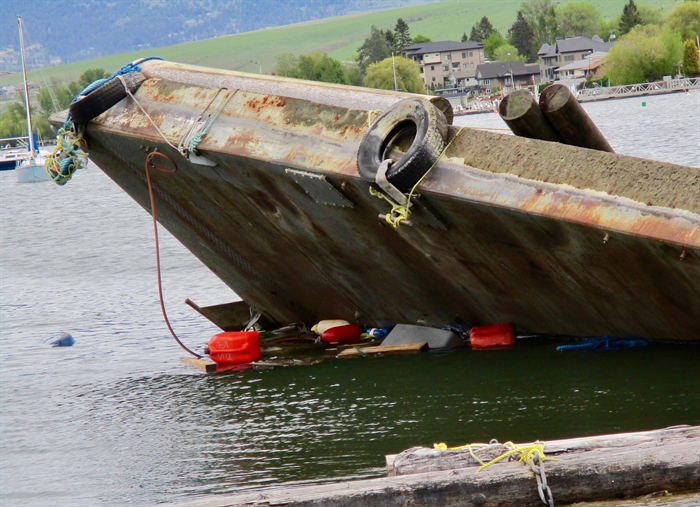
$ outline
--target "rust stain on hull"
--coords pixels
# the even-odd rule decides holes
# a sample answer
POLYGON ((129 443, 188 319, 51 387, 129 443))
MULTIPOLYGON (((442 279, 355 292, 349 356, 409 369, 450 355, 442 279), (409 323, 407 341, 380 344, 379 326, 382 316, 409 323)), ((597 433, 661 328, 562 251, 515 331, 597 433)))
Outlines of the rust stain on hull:
POLYGON ((95 120, 87 129, 92 159, 145 209, 149 207, 144 173, 145 145, 171 155, 180 169, 173 175, 154 175, 159 219, 171 232, 251 306, 264 309, 280 322, 362 317, 368 325, 423 322, 437 326, 459 319, 474 325, 512 320, 524 332, 585 336, 605 334, 630 335, 659 340, 700 341, 700 218, 697 170, 568 146, 465 130, 420 187, 420 201, 435 212, 433 218, 415 212, 416 226, 394 229, 376 218, 387 211, 385 202, 369 196, 369 185, 358 177, 355 154, 368 125, 368 110, 387 108, 405 95, 313 84, 311 98, 306 83, 191 68, 162 61, 144 65, 148 79, 135 96, 172 144, 176 145, 203 111, 218 114, 198 148, 216 167, 194 165, 174 153, 131 101, 126 99, 95 120), (322 204, 285 170, 289 168, 324 175, 330 191, 339 191, 352 207, 322 204), (660 190, 657 178, 666 178, 668 185, 660 190), (443 227, 425 226, 437 217, 443 227), (634 172, 646 176, 634 183, 634 172))

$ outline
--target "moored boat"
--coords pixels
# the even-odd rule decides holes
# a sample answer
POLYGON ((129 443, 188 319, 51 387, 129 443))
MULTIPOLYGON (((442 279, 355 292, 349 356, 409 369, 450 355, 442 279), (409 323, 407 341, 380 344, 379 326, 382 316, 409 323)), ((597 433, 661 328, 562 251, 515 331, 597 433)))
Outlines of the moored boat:
MULTIPOLYGON (((451 126, 451 110, 444 103, 413 95, 244 74, 152 60, 139 66, 145 81, 106 111, 96 110, 84 133, 96 164, 146 209, 150 209, 147 170, 152 183, 159 221, 240 296, 246 304, 276 323, 316 322, 325 318, 339 318, 380 327, 402 322, 438 326, 457 321, 473 324, 514 321, 521 333, 579 336, 632 336, 653 340, 700 341, 700 177, 697 169, 560 144, 451 126), (396 159, 394 166, 375 167, 379 177, 369 182, 360 156, 379 125, 385 127, 374 146, 373 160, 396 159), (442 137, 417 164, 410 156, 436 136, 442 137), (411 198, 408 202, 390 191, 392 186, 411 198)), ((66 116, 54 116, 53 123, 62 124, 66 116)))

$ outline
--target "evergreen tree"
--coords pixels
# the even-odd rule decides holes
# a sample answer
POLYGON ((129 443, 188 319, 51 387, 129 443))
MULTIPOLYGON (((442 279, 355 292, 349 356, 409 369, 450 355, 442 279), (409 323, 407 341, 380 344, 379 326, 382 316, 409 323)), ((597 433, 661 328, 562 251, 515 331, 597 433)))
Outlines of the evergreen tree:
POLYGON ((519 9, 515 22, 509 30, 509 34, 512 45, 517 49, 519 54, 526 58, 526 61, 531 61, 536 50, 533 45, 534 43, 534 36, 533 32, 525 18, 522 11, 519 9))
MULTIPOLYGON (((385 32, 372 25, 370 35, 358 49, 358 54, 357 61, 360 69, 360 73, 363 78, 365 71, 369 65, 380 62, 385 59, 391 57, 392 48, 388 40, 385 32)), ((389 29, 388 33, 394 34, 389 29)))
POLYGON ((467 36, 466 32, 464 32, 461 39, 461 42, 465 42, 469 40, 468 36, 467 36))
POLYGON ((690 40, 686 40, 685 43, 682 69, 685 76, 695 76, 700 74, 700 53, 694 41, 690 40))
MULTIPOLYGON (((470 33, 469 40, 477 42, 483 42, 491 35, 498 32, 493 26, 488 17, 484 16, 479 22, 475 23, 472 28, 470 33)), ((463 37, 463 41, 465 40, 463 37)))
POLYGON ((628 0, 628 3, 624 6, 621 18, 619 23, 620 35, 624 35, 630 32, 635 26, 644 24, 643 20, 635 3, 634 0, 628 0))
POLYGON ((388 29, 384 30, 380 30, 380 31, 384 36, 389 46, 391 53, 391 51, 395 51, 396 39, 394 31, 390 30, 391 29, 388 29))
POLYGON ((545 42, 550 44, 554 44, 557 33, 557 27, 556 10, 555 6, 551 0, 524 0, 521 6, 524 18, 528 23, 534 35, 533 46, 536 46, 535 51, 545 42))
POLYGON ((400 17, 397 21, 394 31, 394 39, 395 37, 394 48, 399 55, 403 49, 411 44, 411 39, 409 31, 409 27, 407 23, 400 17))

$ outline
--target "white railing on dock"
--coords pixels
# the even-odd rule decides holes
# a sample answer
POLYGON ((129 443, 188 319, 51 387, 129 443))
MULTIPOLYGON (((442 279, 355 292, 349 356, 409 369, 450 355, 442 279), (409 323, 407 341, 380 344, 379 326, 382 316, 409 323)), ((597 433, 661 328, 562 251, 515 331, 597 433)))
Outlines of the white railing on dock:
POLYGON ((657 94, 681 91, 700 88, 700 78, 684 78, 646 83, 609 87, 605 87, 585 88, 578 91, 578 97, 580 101, 597 100, 608 98, 619 98, 644 95, 657 94))

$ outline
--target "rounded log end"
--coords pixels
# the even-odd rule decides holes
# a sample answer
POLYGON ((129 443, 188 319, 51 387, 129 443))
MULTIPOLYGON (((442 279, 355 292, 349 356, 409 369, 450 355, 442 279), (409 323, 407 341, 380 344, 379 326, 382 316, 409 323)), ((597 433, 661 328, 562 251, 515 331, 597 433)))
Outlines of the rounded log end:
POLYGON ((572 99, 573 96, 570 90, 566 85, 560 84, 554 84, 545 89, 540 96, 540 107, 544 113, 555 111, 559 109, 572 99))
POLYGON ((499 106, 499 113, 502 119, 506 121, 515 120, 525 115, 533 106, 537 106, 534 97, 530 91, 525 89, 519 89, 521 90, 516 90, 507 95, 501 102, 499 106))

